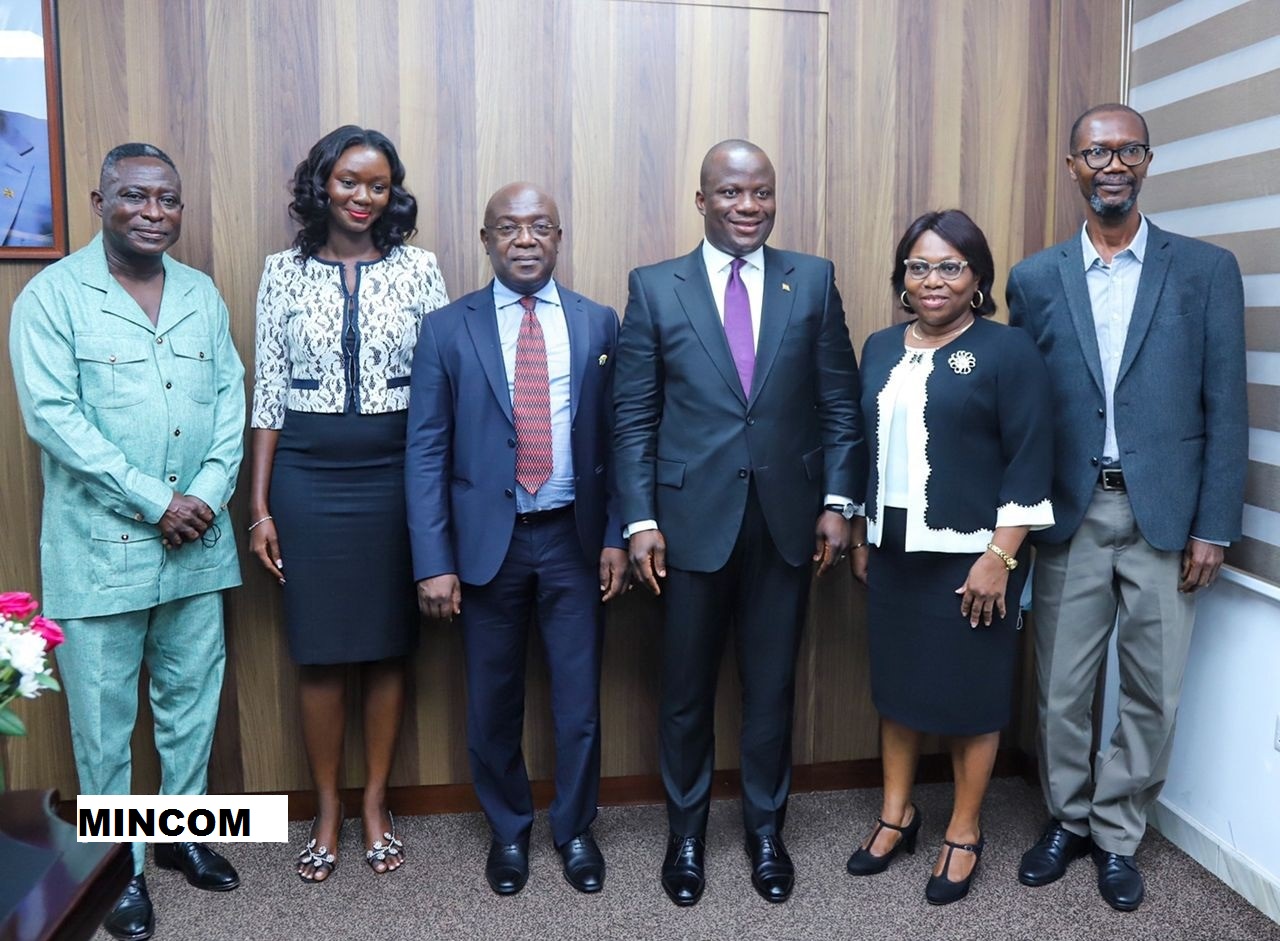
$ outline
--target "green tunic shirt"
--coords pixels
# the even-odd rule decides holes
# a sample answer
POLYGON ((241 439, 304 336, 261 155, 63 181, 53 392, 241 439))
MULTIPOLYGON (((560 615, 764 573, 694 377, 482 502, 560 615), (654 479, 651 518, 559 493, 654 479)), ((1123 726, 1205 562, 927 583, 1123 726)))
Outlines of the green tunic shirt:
POLYGON ((244 371, 230 338, 228 311, 210 277, 165 255, 165 281, 158 323, 154 325, 109 272, 100 234, 87 246, 38 273, 23 290, 13 306, 10 347, 19 403, 28 433, 42 450, 44 497, 40 543, 45 613, 54 618, 85 618, 131 611, 241 584, 234 535, 226 509, 242 457, 245 416, 244 371), (216 515, 205 539, 166 551, 156 525, 176 492, 200 498, 216 515))

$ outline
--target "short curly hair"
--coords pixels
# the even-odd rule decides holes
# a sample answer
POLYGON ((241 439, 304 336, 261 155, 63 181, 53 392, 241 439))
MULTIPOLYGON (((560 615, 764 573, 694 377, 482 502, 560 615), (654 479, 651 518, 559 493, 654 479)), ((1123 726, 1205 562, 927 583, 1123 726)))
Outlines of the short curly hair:
POLYGON ((905 271, 904 260, 918 239, 927 231, 932 231, 954 248, 968 264, 978 280, 977 287, 983 298, 982 303, 974 310, 977 315, 986 317, 995 313, 997 306, 993 297, 994 261, 984 233, 964 211, 957 209, 927 212, 915 219, 907 228, 899 242, 894 254, 894 267, 890 277, 896 297, 900 297, 905 290, 905 271))
POLYGON ((293 244, 304 259, 312 257, 328 238, 330 221, 327 185, 332 170, 342 153, 352 147, 365 146, 380 150, 386 157, 391 169, 391 194, 388 206, 370 229, 374 245, 383 254, 402 244, 416 232, 417 200, 403 186, 405 168, 392 142, 380 132, 346 124, 327 134, 314 144, 306 157, 295 169, 292 184, 293 198, 289 206, 290 215, 301 225, 293 244))

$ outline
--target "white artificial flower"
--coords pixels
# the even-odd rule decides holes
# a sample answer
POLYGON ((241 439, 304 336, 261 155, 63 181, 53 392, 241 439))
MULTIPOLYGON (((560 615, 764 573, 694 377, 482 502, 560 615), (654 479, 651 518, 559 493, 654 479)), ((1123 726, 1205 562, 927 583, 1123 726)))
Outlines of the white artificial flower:
POLYGON ((35 674, 24 674, 19 681, 17 689, 18 695, 24 698, 31 699, 36 698, 40 693, 42 688, 38 682, 35 674))
POLYGON ((7 659, 20 674, 27 675, 43 673, 46 669, 45 658, 45 641, 38 635, 30 631, 9 636, 9 647, 7 659))

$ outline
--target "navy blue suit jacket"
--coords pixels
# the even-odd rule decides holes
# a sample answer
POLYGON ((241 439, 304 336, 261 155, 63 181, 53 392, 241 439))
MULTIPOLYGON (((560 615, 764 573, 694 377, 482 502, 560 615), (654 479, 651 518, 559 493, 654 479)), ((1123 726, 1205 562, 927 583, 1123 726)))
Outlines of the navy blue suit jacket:
MULTIPOLYGON (((406 452, 406 493, 415 580, 452 573, 468 584, 486 584, 495 576, 506 556, 515 524, 515 430, 491 284, 425 316, 413 363, 406 452)), ((571 441, 575 475, 575 518, 585 560, 594 565, 603 546, 622 547, 621 522, 613 505, 611 460, 613 362, 619 323, 615 312, 557 284, 568 328, 571 360, 571 441)))
POLYGON ((628 307, 621 332, 616 390, 616 456, 625 523, 655 519, 666 540, 668 562, 689 571, 717 571, 727 562, 740 530, 752 477, 773 542, 790 565, 805 565, 814 550, 814 527, 827 493, 859 499, 866 486, 865 454, 858 400, 858 372, 830 260, 766 247, 762 309, 752 390, 743 390, 725 335, 699 246, 689 255, 631 271, 628 307))
MULTIPOLYGON (((1225 543, 1240 538, 1248 437, 1242 279, 1234 255, 1218 246, 1161 230, 1149 222, 1148 244, 1115 389, 1115 427, 1130 502, 1142 536, 1156 549, 1182 551, 1190 535, 1225 543)), ((1105 435, 1105 402, 1102 372, 1079 232, 1016 265, 1010 274, 1008 296, 1011 324, 1028 330, 1044 355, 1053 388, 1056 445, 1053 495, 1055 525, 1032 536, 1051 545, 1069 540, 1081 523, 1097 482, 1105 435)))

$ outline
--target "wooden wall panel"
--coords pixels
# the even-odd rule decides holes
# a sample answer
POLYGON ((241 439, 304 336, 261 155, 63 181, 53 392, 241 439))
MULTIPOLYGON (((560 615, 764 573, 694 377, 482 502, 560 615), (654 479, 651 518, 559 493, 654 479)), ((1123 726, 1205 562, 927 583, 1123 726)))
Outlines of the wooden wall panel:
MULTIPOLYGON (((343 122, 378 127, 398 142, 420 207, 418 243, 437 253, 452 297, 482 286, 491 272, 477 239, 484 200, 501 183, 524 177, 548 187, 560 203, 566 235, 557 274, 565 283, 622 311, 629 268, 690 251, 702 233, 693 201, 701 155, 723 136, 749 136, 770 151, 779 172, 779 218, 771 243, 833 257, 855 345, 898 315, 887 283, 893 244, 905 223, 927 208, 961 205, 986 229, 1002 281, 1009 264, 1078 226, 1078 211, 1060 165, 1066 126, 1087 104, 1118 97, 1123 14, 1111 0, 866 0, 856 3, 804 0, 531 0, 516 7, 497 0, 170 0, 79 0, 59 4, 71 244, 84 245, 98 228, 86 199, 106 149, 125 140, 148 139, 171 152, 183 173, 187 213, 177 256, 212 273, 231 308, 235 341, 251 367, 254 299, 264 255, 287 247, 294 233, 286 211, 290 173, 315 138, 343 122)), ((296 680, 278 629, 279 592, 245 557, 245 587, 228 595, 229 666, 210 779, 215 790, 294 790, 308 787, 295 710, 296 680)), ((795 755, 800 763, 874 757, 878 732, 868 693, 862 592, 842 570, 816 586, 797 681, 795 755)), ((605 774, 615 776, 655 773, 660 607, 637 592, 615 605, 606 630, 603 705, 605 774)), ((461 646, 456 626, 427 624, 413 669, 416 706, 407 720, 394 785, 467 781, 461 646)), ((38 454, 21 433, 7 357, 0 368, 0 507, 0 589, 37 586, 38 454)), ((47 695, 20 708, 32 729, 31 741, 2 743, 11 786, 76 790, 62 697, 47 695)), ((534 776, 551 775, 546 683, 535 636, 532 642, 526 749, 534 776)), ((719 698, 717 765, 735 765, 738 683, 729 651, 719 698)), ((0 265, 0 323, 7 327, 10 303, 39 264, 0 265)), ((135 748, 138 787, 155 785, 145 712, 135 748)), ((350 712, 346 783, 360 784, 360 716, 350 712)), ((243 551, 244 487, 232 506, 243 551)))

